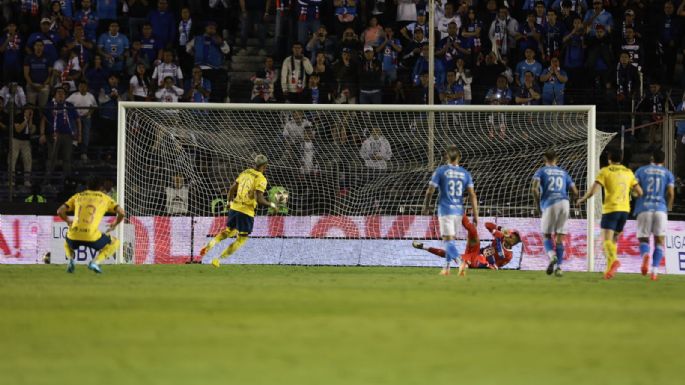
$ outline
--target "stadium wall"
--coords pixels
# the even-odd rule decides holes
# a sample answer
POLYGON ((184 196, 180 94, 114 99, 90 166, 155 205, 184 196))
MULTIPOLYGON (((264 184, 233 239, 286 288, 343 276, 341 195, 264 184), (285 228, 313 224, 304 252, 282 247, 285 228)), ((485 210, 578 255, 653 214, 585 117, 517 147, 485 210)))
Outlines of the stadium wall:
MULTIPOLYGON (((441 266, 440 260, 429 253, 411 248, 410 239, 433 239, 427 244, 440 247, 436 218, 406 215, 402 216, 365 216, 257 217, 252 239, 228 262, 238 264, 297 264, 342 265, 427 266, 441 266)), ((164 264, 183 263, 189 260, 191 254, 197 256, 201 247, 224 226, 225 217, 132 217, 125 230, 133 244, 133 262, 137 264, 164 264)), ((57 217, 50 216, 4 215, 0 219, 0 263, 42 263, 42 255, 51 251, 53 263, 64 262, 62 244, 67 226, 57 217)), ((500 225, 517 229, 522 233, 523 245, 515 250, 515 258, 510 267, 532 270, 545 269, 547 262, 539 229, 539 220, 534 218, 481 218, 481 223, 492 220, 500 225)), ((585 220, 570 220, 566 247, 568 259, 565 263, 567 270, 586 271, 585 246, 585 220)), ((638 272, 640 263, 635 221, 629 221, 619 242, 619 254, 622 258, 623 271, 638 272)), ((681 249, 685 256, 685 221, 669 221, 669 249, 681 249)), ((484 243, 491 235, 481 226, 480 236, 484 243)), ((90 251, 82 250, 78 255, 81 260, 89 259, 90 251)))

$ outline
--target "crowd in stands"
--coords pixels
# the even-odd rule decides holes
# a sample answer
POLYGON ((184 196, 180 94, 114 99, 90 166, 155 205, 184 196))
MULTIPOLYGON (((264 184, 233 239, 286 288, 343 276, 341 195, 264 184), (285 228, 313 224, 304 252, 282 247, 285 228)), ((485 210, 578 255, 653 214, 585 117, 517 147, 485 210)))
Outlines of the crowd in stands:
POLYGON ((116 103, 125 100, 173 102, 228 102, 231 56, 261 55, 265 62, 256 66, 245 99, 257 103, 428 103, 428 26, 431 17, 435 22, 435 102, 446 104, 538 104, 595 103, 608 110, 651 112, 656 120, 666 109, 683 108, 678 95, 667 93, 685 87, 685 71, 678 71, 678 58, 685 50, 685 0, 435 0, 435 9, 428 9, 426 0, 9 0, 2 3, 0 54, 3 69, 0 93, 1 157, 8 156, 12 169, 20 162, 26 186, 31 184, 32 158, 39 153, 49 176, 59 163, 64 174, 71 174, 72 159, 88 160, 90 142, 115 146, 117 125, 116 103), (7 152, 7 129, 14 133, 12 152, 7 152), (258 39, 258 49, 247 46, 251 35, 258 39), (10 127, 9 110, 13 111, 14 127, 10 127), (265 40, 271 36, 274 42, 270 47, 265 40))

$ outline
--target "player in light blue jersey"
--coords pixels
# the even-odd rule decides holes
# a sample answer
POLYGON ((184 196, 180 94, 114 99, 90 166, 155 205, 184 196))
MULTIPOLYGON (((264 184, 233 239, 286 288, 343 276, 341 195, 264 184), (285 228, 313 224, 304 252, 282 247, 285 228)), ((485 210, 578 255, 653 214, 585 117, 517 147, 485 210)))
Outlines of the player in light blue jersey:
POLYGON ((558 157, 555 151, 550 149, 543 154, 545 165, 536 171, 532 180, 532 193, 537 207, 538 203, 542 212, 541 219, 541 230, 544 235, 544 247, 550 261, 546 273, 550 276, 553 272, 557 276, 562 276, 561 266, 563 261, 564 247, 564 238, 567 233, 566 225, 570 215, 569 190, 575 199, 578 195, 578 191, 572 179, 566 171, 557 165, 558 157), (553 242, 552 233, 556 238, 556 246, 553 242))
POLYGON ((652 153, 651 164, 641 167, 636 171, 635 176, 644 193, 636 202, 633 214, 637 217, 638 227, 637 234, 640 244, 640 252, 643 259, 641 269, 642 275, 647 275, 649 268, 649 237, 653 234, 655 246, 652 257, 651 280, 657 280, 657 271, 664 254, 664 240, 667 223, 667 212, 672 209, 674 198, 674 176, 663 164, 665 157, 664 151, 656 150, 652 153))
POLYGON ((426 192, 423 207, 423 215, 431 215, 430 203, 434 193, 437 189, 439 193, 438 210, 438 217, 441 236, 446 245, 446 263, 440 274, 449 276, 450 268, 450 263, 453 259, 459 266, 460 275, 464 274, 465 264, 460 259, 461 254, 457 247, 456 234, 465 211, 463 199, 464 193, 468 192, 473 212, 473 224, 477 227, 478 215, 477 199, 471 174, 464 168, 458 165, 462 154, 455 145, 451 145, 446 152, 447 164, 438 167, 433 174, 426 192))

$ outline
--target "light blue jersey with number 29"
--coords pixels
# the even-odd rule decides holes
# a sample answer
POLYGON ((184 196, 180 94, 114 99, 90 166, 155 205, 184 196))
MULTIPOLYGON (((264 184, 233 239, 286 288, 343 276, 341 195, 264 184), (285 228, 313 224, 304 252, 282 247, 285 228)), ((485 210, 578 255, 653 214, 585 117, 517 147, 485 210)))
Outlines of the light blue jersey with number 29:
POLYGON ((468 188, 473 188, 473 181, 470 173, 464 168, 460 166, 448 165, 444 165, 437 168, 433 174, 429 184, 439 191, 438 216, 456 215, 460 216, 464 214, 463 196, 468 188))
POLYGON ((540 199, 540 208, 543 210, 556 203, 563 200, 569 200, 568 189, 574 186, 574 182, 565 170, 557 166, 545 166, 537 170, 533 177, 533 180, 538 180, 539 182, 541 196, 540 199))

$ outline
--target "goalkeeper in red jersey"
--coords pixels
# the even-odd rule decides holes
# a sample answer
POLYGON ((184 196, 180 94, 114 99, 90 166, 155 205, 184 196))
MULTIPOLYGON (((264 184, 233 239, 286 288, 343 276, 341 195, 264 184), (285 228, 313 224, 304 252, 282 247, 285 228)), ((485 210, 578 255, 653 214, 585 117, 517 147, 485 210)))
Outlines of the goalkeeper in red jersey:
MULTIPOLYGON (((465 214, 462 218, 462 225, 467 231, 467 240, 466 251, 461 257, 465 267, 474 268, 483 268, 498 269, 508 264, 513 257, 512 248, 521 241, 520 233, 516 230, 504 229, 491 222, 486 222, 485 226, 494 238, 491 244, 485 247, 481 248, 477 229, 465 214)), ((426 250, 433 254, 445 258, 445 250, 440 248, 424 247, 423 243, 415 241, 412 244, 414 248, 426 250)))

